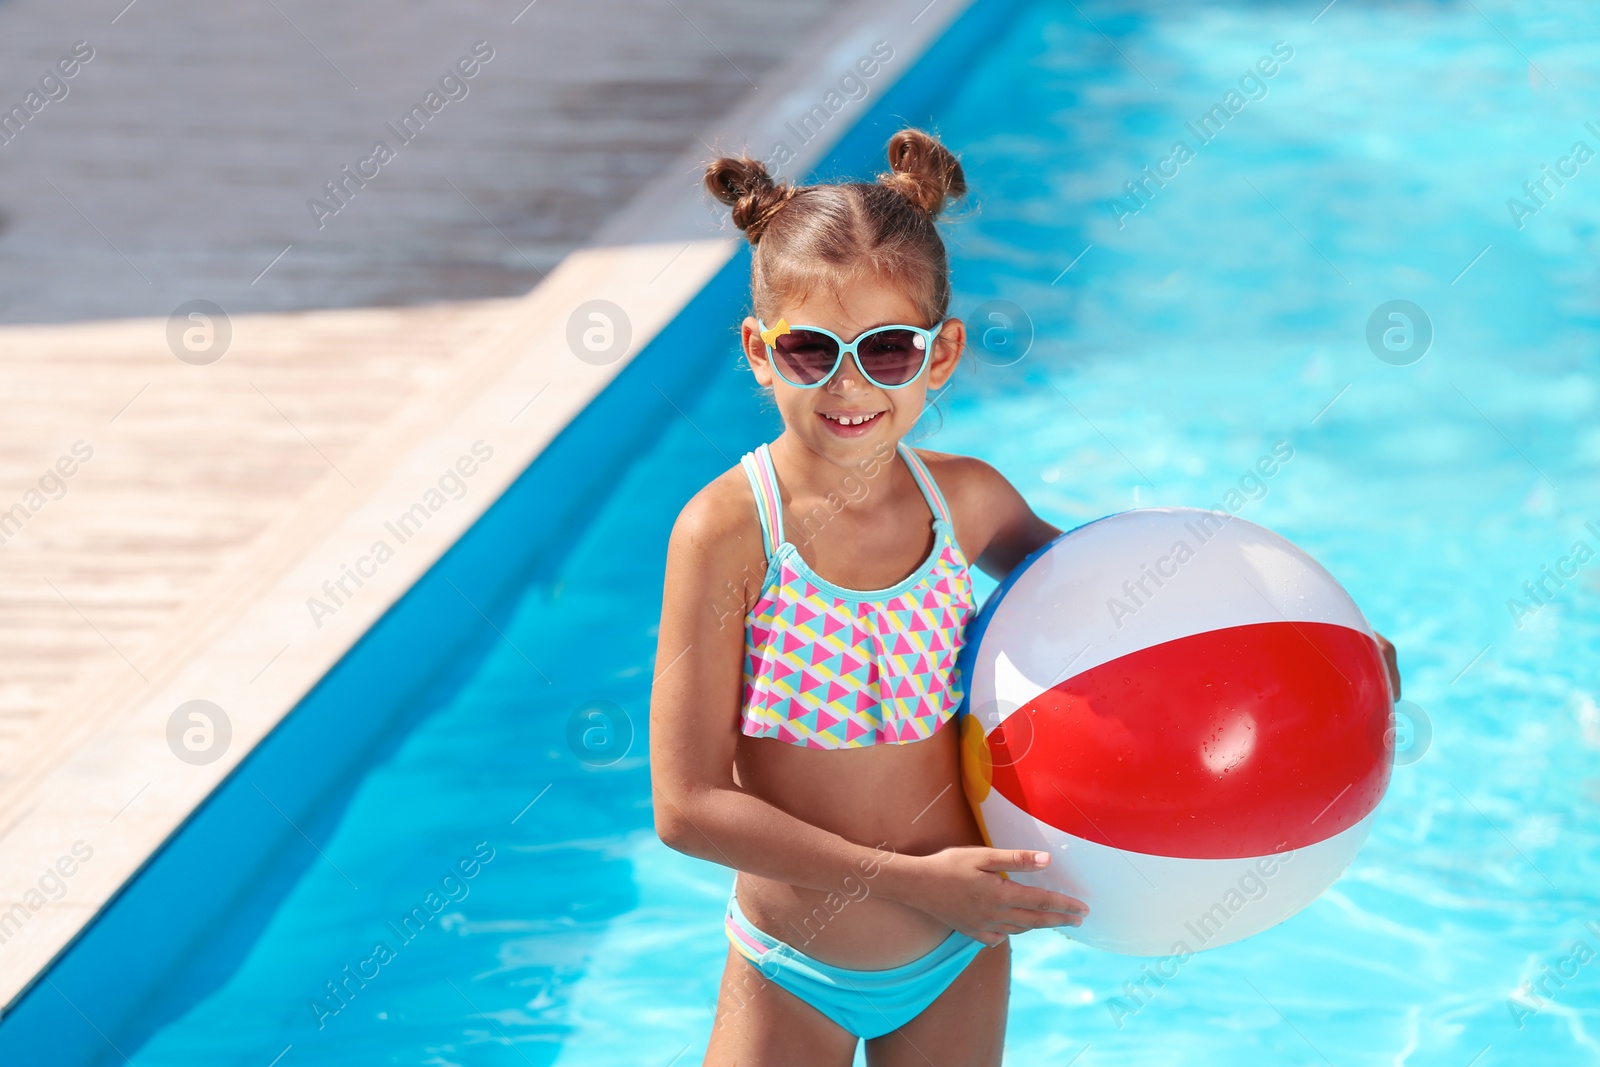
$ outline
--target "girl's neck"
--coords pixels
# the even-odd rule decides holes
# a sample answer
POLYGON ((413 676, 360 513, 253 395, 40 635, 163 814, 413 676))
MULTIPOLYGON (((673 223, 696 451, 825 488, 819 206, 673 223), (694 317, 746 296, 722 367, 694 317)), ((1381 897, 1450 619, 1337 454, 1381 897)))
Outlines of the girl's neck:
POLYGON ((891 497, 885 490, 897 483, 894 467, 905 467, 899 459, 897 442, 885 448, 881 443, 865 447, 855 459, 839 462, 822 456, 785 431, 769 447, 775 467, 781 467, 777 474, 794 500, 826 499, 831 493, 867 510, 887 504, 891 497), (865 495, 860 494, 863 486, 868 490, 865 495))

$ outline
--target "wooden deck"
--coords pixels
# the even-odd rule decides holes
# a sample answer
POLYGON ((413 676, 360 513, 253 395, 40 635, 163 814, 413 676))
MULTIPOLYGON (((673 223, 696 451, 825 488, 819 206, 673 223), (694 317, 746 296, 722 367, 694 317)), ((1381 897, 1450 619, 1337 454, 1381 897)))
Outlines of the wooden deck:
MULTIPOLYGON (((696 173, 714 138, 725 148, 768 146, 879 38, 892 38, 898 59, 876 92, 908 68, 966 2, 741 4, 735 0, 678 0, 668 5, 544 0, 521 12, 488 3, 434 4, 385 26, 305 2, 278 5, 303 28, 327 29, 326 57, 267 8, 130 6, 119 16, 25 0, 0 7, 0 70, 43 70, 78 39, 93 39, 98 55, 0 156, 0 572, 0 1002, 9 1006, 216 784, 628 361, 597 366, 569 356, 565 328, 571 309, 598 294, 626 306, 637 353, 726 260, 738 241, 699 191, 696 173), (419 140, 382 196, 352 202, 325 244, 299 213, 331 164, 353 161, 375 124, 487 32, 501 51, 431 148, 419 140), (491 424, 503 458, 324 629, 307 627, 305 601, 491 424), (200 766, 178 759, 166 733, 174 709, 199 697, 228 707, 235 737, 224 757, 200 766), (220 360, 180 359, 168 335, 173 308, 199 297, 225 306, 231 340, 220 360), (38 881, 81 839, 94 847, 59 898, 39 898, 38 881), (205 44, 224 22, 241 51, 205 44), (142 141, 127 134, 138 114, 156 114, 142 141), (292 221, 279 221, 269 195, 289 198, 292 221), (345 74, 360 83, 361 107, 346 100, 345 74), (181 69, 186 56, 216 81, 181 69)), ((800 149, 796 169, 820 159, 848 121, 800 149)))
POLYGON ((0 103, 8 109, 81 39, 93 50, 59 102, 48 103, 0 152, 0 325, 166 316, 187 299, 210 298, 232 313, 426 303, 525 294, 719 119, 748 98, 769 94, 788 49, 844 6, 843 0, 433 0, 403 5, 282 0, 250 4, 116 1, 109 5, 12 0, 0 6, 0 103), (491 55, 408 143, 390 131, 481 40, 491 55), (364 186, 345 185, 345 205, 319 223, 307 203, 367 157, 381 138, 395 153, 364 186))
MULTIPOLYGON (((180 362, 168 348, 164 320, 113 321, 75 326, 0 328, 0 375, 5 383, 6 418, 0 425, 0 705, 0 834, 15 822, 21 798, 55 765, 190 650, 163 640, 170 632, 202 636, 272 573, 265 560, 284 539, 309 542, 394 459, 396 443, 460 371, 464 358, 489 340, 516 300, 488 300, 419 307, 237 316, 226 356, 207 367, 180 362)), ((263 670, 276 649, 263 650, 263 670)))

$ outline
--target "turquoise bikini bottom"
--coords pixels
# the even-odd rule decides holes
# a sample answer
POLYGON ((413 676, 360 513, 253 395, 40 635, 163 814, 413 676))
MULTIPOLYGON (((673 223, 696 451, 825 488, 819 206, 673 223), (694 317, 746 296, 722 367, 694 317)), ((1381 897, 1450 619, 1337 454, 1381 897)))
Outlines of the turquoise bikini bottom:
POLYGON ((956 931, 925 955, 904 965, 882 970, 860 970, 837 967, 815 959, 754 926, 740 910, 735 893, 731 891, 724 925, 731 943, 766 978, 806 1002, 859 1039, 872 1039, 900 1028, 927 1008, 955 979, 985 944, 956 931))

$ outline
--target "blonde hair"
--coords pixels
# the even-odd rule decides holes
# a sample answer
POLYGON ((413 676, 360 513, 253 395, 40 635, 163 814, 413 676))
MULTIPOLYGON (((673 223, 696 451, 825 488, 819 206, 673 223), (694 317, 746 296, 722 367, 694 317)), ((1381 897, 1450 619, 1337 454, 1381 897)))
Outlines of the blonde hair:
POLYGON ((706 166, 704 185, 719 201, 732 207, 732 219, 752 245, 752 311, 766 323, 819 288, 837 293, 864 275, 884 276, 904 286, 929 326, 945 318, 952 295, 945 248, 933 222, 951 199, 960 199, 967 187, 959 160, 935 138, 922 130, 907 127, 892 135, 886 148, 890 169, 872 181, 799 186, 773 180, 763 163, 745 156, 717 158, 706 166))

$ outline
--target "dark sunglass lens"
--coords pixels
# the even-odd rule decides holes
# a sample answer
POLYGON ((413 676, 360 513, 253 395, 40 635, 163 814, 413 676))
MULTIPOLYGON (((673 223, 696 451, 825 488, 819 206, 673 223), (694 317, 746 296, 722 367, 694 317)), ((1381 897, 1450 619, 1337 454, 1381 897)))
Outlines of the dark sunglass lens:
POLYGON ((778 366, 786 378, 803 385, 812 384, 824 378, 834 366, 838 353, 838 346, 832 339, 823 334, 802 330, 792 330, 778 338, 773 348, 778 366))
POLYGON ((875 380, 886 385, 899 385, 907 383, 916 375, 924 360, 925 344, 922 336, 908 329, 883 330, 864 339, 858 349, 864 370, 875 380))

